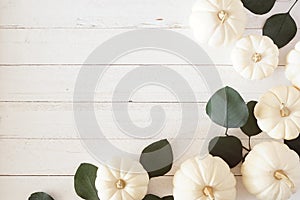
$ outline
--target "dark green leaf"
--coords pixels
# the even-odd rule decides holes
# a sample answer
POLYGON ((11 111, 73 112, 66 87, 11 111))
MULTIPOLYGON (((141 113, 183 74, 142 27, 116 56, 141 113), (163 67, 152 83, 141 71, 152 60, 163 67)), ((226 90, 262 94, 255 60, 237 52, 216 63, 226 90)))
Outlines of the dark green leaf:
POLYGON ((149 194, 145 196, 143 200, 174 200, 173 196, 168 196, 161 198, 157 196, 150 194, 149 194))
POLYGON ((289 13, 280 13, 282 14, 277 14, 272 16, 268 18, 263 28, 263 35, 270 37, 278 47, 279 48, 281 48, 288 44, 295 36, 297 32, 297 26, 294 20, 289 13))
POLYGON ((268 13, 273 7, 275 3, 276 0, 242 0, 243 3, 246 8, 255 14, 260 14, 260 15, 268 13))
POLYGON ((173 154, 172 149, 170 143, 166 140, 161 140, 150 145, 143 150, 140 158, 140 162, 146 170, 148 173, 150 178, 164 175, 168 172, 169 172, 172 167, 173 161, 173 154))
POLYGON ((242 162, 245 162, 246 157, 250 154, 248 153, 246 153, 243 157, 242 162))
POLYGON ((232 168, 234 167, 241 162, 243 158, 242 151, 242 145, 241 141, 237 137, 231 136, 227 136, 223 137, 216 137, 211 140, 209 144, 209 151, 211 155, 220 157, 232 168))
POLYGON ((172 196, 167 196, 162 198, 164 200, 174 200, 174 197, 172 196))
POLYGON ((247 122, 249 114, 248 111, 246 104, 242 98, 239 93, 232 88, 228 87, 226 87, 219 90, 212 96, 207 104, 206 108, 206 112, 207 114, 211 119, 211 120, 217 124, 227 128, 238 128, 242 126, 247 122))
POLYGON ((80 165, 76 172, 74 179, 74 185, 77 195, 84 199, 89 200, 99 200, 95 186, 95 181, 97 174, 97 167, 93 165, 85 163, 84 163, 80 165))
POLYGON ((54 200, 51 196, 43 192, 38 192, 31 194, 31 195, 28 200, 54 200))
POLYGON ((284 142, 288 147, 289 145, 289 148, 293 150, 300 156, 300 135, 299 137, 293 140, 285 140, 284 142))
POLYGON ((257 103, 257 101, 251 101, 247 103, 247 105, 249 113, 249 117, 247 122, 241 129, 246 135, 250 137, 253 136, 257 135, 263 131, 258 127, 257 120, 254 115, 254 110, 255 106, 257 103))

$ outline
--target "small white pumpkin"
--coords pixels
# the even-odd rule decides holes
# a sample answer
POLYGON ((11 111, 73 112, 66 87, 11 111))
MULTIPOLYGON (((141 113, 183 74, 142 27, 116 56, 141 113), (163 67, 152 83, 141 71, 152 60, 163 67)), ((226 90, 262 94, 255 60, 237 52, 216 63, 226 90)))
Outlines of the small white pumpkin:
POLYGON ((279 49, 270 38, 266 36, 254 35, 249 35, 239 40, 236 44, 231 54, 231 58, 233 66, 238 73, 242 76, 247 79, 255 80, 259 80, 264 78, 270 76, 278 66, 279 58, 279 49))
POLYGON ((139 162, 126 159, 114 159, 108 163, 110 164, 105 165, 101 165, 98 169, 95 184, 96 188, 98 191, 98 195, 101 200, 142 200, 146 194, 148 189, 149 179, 148 173, 147 173, 139 162))
POLYGON ((236 181, 234 176, 231 172, 229 166, 220 158, 209 155, 202 159, 198 156, 190 159, 184 162, 181 166, 179 170, 175 173, 173 182, 174 188, 173 194, 175 200, 228 200, 234 200, 236 197, 236 181))
POLYGON ((243 164, 241 169, 243 182, 246 188, 250 193, 255 195, 258 199, 265 200, 286 200, 290 198, 290 197, 300 185, 300 166, 299 157, 296 152, 291 150, 284 144, 277 142, 264 142, 259 144, 254 147, 252 151, 248 154, 243 164))
POLYGON ((241 1, 239 0, 198 0, 195 4, 192 10, 192 13, 190 17, 190 26, 193 30, 196 39, 201 43, 207 43, 211 46, 226 46, 232 43, 241 37, 245 29, 246 23, 246 15, 245 10, 241 1))
POLYGON ((298 42, 295 47, 295 49, 291 50, 287 56, 287 62, 286 71, 286 75, 287 79, 291 81, 293 85, 300 89, 300 42, 298 42))
POLYGON ((290 86, 279 86, 281 87, 276 87, 270 90, 261 97, 256 105, 254 109, 254 114, 257 120, 258 125, 262 131, 266 132, 270 137, 277 139, 282 139, 291 140, 296 138, 299 136, 300 128, 300 91, 294 87, 290 86))

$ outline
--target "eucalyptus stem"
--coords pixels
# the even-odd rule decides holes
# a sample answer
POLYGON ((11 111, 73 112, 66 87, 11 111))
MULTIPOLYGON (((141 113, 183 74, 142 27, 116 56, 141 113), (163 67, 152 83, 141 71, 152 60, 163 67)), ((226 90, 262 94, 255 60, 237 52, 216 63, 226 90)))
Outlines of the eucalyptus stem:
POLYGON ((229 136, 228 133, 229 128, 227 126, 226 128, 225 135, 228 136, 229 136))
POLYGON ((249 135, 248 140, 248 148, 244 146, 241 147, 248 152, 250 152, 252 150, 251 145, 251 138, 249 135))
POLYGON ((295 0, 295 1, 291 7, 290 8, 288 12, 289 14, 291 11, 297 3, 298 1, 299 0, 295 0))
POLYGON ((242 146, 243 149, 249 152, 252 151, 244 146, 242 146))
POLYGON ((248 145, 250 152, 252 150, 251 143, 251 137, 249 135, 248 145))

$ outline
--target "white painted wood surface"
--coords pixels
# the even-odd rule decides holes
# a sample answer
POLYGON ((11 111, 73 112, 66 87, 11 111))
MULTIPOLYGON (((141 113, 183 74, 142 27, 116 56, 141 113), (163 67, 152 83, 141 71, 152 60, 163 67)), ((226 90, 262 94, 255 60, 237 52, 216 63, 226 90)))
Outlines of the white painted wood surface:
MULTIPOLYGON (((76 167, 82 162, 98 163, 83 146, 78 135, 74 120, 72 103, 74 88, 79 70, 87 57, 96 47, 113 36, 127 31, 145 28, 152 28, 173 30, 193 39, 192 34, 188 27, 188 19, 194 0, 166 0, 160 1, 151 0, 0 0, 0 173, 0 200, 26 200, 32 192, 39 191, 49 192, 55 199, 71 200, 78 199, 73 188, 73 177, 76 167)), ((206 136, 211 124, 204 111, 205 103, 211 94, 207 89, 201 77, 195 74, 195 69, 172 55, 155 51, 139 51, 120 59, 104 75, 95 92, 95 107, 98 121, 105 132, 108 140, 127 151, 138 152, 151 142, 166 137, 173 141, 181 121, 181 111, 180 102, 164 88, 153 86, 143 87, 133 95, 129 104, 129 113, 133 123, 140 126, 146 126, 151 123, 150 111, 153 106, 161 106, 166 114, 165 126, 157 137, 142 140, 129 138, 118 129, 112 116, 112 103, 127 104, 121 100, 112 101, 113 92, 120 78, 130 71, 138 67, 149 67, 158 66, 170 68, 182 75, 193 89, 197 102, 188 101, 183 103, 197 105, 200 112, 199 125, 193 144, 186 154, 174 164, 174 168, 168 175, 151 181, 149 193, 163 195, 172 194, 172 176, 182 161, 189 157, 198 153, 200 148, 212 135, 206 136)), ((284 75, 285 56, 300 38, 299 30, 296 38, 288 45, 280 50, 280 66, 271 78, 261 81, 245 81, 232 68, 228 53, 231 48, 217 49, 203 46, 215 64, 220 75, 224 85, 229 85, 240 91, 246 100, 256 99, 271 87, 283 84, 289 84, 284 75)), ((270 13, 263 16, 256 16, 248 13, 249 18, 246 33, 260 34, 265 19, 273 14, 287 11, 294 1, 290 0, 278 0, 270 13)), ((246 192, 241 182, 239 167, 236 167, 233 171, 238 181, 238 200, 254 200, 255 198, 246 192)), ((300 22, 300 2, 291 13, 299 25, 300 22)), ((263 134, 253 139, 253 145, 269 138, 263 134)), ((246 138, 237 128, 230 133, 240 136, 244 143, 246 138)), ((212 125, 216 135, 223 133, 224 129, 212 125)), ((108 63, 96 63, 100 65, 87 66, 102 68, 108 63)), ((77 103, 84 109, 88 102, 82 101, 77 103)), ((197 63, 196 68, 207 66, 208 63, 197 63)), ((94 138, 100 144, 104 141, 104 137, 94 138)), ((298 192, 292 199, 300 199, 298 192)), ((181 143, 175 141, 174 149, 181 143)))
MULTIPOLYGON (((11 66, 4 66, 0 67, 0 78, 3 82, 0 86, 0 101, 47 101, 72 102, 76 80, 81 67, 80 65, 48 65, 38 66, 26 65, 18 66, 15 65, 11 66)), ((216 66, 216 68, 224 85, 229 85, 234 88, 238 88, 240 92, 247 101, 260 98, 259 96, 275 85, 288 85, 290 84, 284 75, 284 67, 278 67, 272 77, 259 81, 244 80, 233 68, 233 66, 216 66)), ((100 102, 108 102, 112 101, 114 91, 120 80, 130 71, 139 67, 145 67, 150 68, 158 65, 117 65, 109 67, 107 71, 103 74, 94 94, 95 101, 100 102)), ((187 81, 193 91, 198 102, 206 102, 212 94, 207 87, 203 78, 197 73, 197 69, 201 71, 202 66, 196 66, 196 69, 188 65, 160 65, 160 67, 165 67, 173 70, 177 72, 187 81)), ((133 94, 130 100, 133 102, 178 102, 175 96, 165 88, 157 86, 150 85, 141 88, 133 94)), ((106 66, 90 66, 90 68, 106 68, 106 66)), ((113 101, 120 101, 123 99, 116 99, 113 101)), ((192 101, 186 98, 185 102, 192 101)), ((88 99, 83 99, 83 101, 88 101, 88 99)), ((124 93, 127 91, 118 91, 124 93)), ((214 66, 208 66, 213 68, 214 66)), ((181 89, 184 90, 183 86, 181 89)))
MULTIPOLYGON (((150 27, 169 28, 188 28, 188 20, 194 0, 187 0, 183 2, 180 0, 168 0, 160 1, 146 0, 142 1, 134 0, 103 0, 99 1, 95 0, 66 0, 62 1, 58 0, 47 1, 33 0, 2 0, 0 4, 1 9, 0 26, 7 28, 84 28, 99 28, 103 29, 128 28, 146 28, 150 27)), ((249 13, 248 28, 261 28, 264 20, 274 13, 287 12, 290 6, 294 2, 291 0, 278 0, 277 4, 269 14, 262 17, 251 15, 249 13)), ((300 6, 298 5, 291 14, 298 20, 300 19, 300 13, 296 11, 300 6)))
MULTIPOLYGON (((136 29, 0 29, 0 44, 2 49, 0 56, 0 65, 17 65, 32 64, 37 65, 52 64, 83 64, 87 58, 97 46, 116 35, 136 29)), ((117 64, 186 64, 186 62, 179 58, 173 55, 159 51, 145 50, 132 53, 127 56, 123 57, 115 62, 117 64)), ((203 48, 207 53, 215 64, 222 65, 231 65, 230 57, 228 55, 232 48, 231 46, 224 48, 216 48, 204 45, 202 45, 203 48)), ((286 54, 294 47, 296 42, 300 40, 300 32, 298 31, 296 38, 280 50, 280 64, 284 66, 285 62, 286 54)), ((175 31, 193 39, 193 35, 190 29, 168 29, 174 31, 175 31)), ((262 33, 261 29, 247 29, 244 35, 253 34, 260 34, 262 33)), ((209 63, 199 63, 204 65, 209 63)), ((104 63, 95 63, 99 65, 104 63)))

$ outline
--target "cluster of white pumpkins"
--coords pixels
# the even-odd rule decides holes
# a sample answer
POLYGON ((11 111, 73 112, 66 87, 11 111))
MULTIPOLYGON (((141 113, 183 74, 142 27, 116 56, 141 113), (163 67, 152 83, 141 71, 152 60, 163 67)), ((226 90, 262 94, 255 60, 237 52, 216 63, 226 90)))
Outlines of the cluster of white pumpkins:
MULTIPOLYGON (((296 187, 300 187, 300 165, 298 155, 284 144, 277 142, 266 142, 256 145, 247 156, 245 161, 242 165, 242 171, 241 169, 244 184, 248 191, 253 194, 259 199, 264 200, 286 200, 290 198, 292 194, 296 191, 296 187)), ((236 180, 229 167, 221 158, 208 155, 208 156, 203 159, 199 157, 192 158, 181 165, 180 170, 174 175, 174 200, 180 200, 190 199, 195 200, 232 200, 236 199, 236 180)))
MULTIPOLYGON (((213 47, 234 45, 231 55, 231 60, 234 68, 243 78, 254 80, 260 80, 271 75, 278 66, 279 62, 279 49, 268 36, 254 35, 242 36, 244 32, 246 23, 246 16, 241 0, 223 0, 219 1, 211 0, 200 0, 195 4, 190 20, 190 25, 194 32, 195 38, 201 43, 207 43, 213 47)), ((255 146, 253 150, 249 153, 242 165, 241 174, 242 172, 243 182, 247 190, 261 200, 288 200, 297 187, 300 187, 300 164, 298 155, 284 144, 277 142, 265 142, 255 146)), ((262 131, 266 132, 271 138, 289 140, 296 139, 299 135, 300 127, 300 41, 287 57, 286 77, 294 86, 281 86, 271 89, 261 97, 258 103, 255 107, 254 114, 257 119, 258 124, 262 131)), ((187 161, 192 166, 197 166, 197 170, 189 168, 184 163, 179 172, 176 173, 174 181, 175 188, 174 193, 175 199, 199 199, 222 200, 236 198, 235 185, 234 177, 219 159, 210 157, 200 161, 198 158, 187 161), (208 169, 205 170, 205 162, 214 158, 220 167, 216 168, 210 166, 209 168, 214 171, 212 174, 207 174, 208 169)))
MULTIPOLYGON (((225 46, 236 42, 230 57, 234 67, 244 78, 253 80, 262 79, 271 75, 278 66, 279 58, 279 50, 269 37, 257 35, 250 35, 242 38, 246 24, 246 13, 240 0, 198 0, 194 7, 190 20, 190 24, 198 41, 214 46, 225 46)), ((261 200, 288 200, 300 185, 300 164, 298 155, 284 144, 276 141, 259 143, 247 156, 241 168, 243 182, 247 190, 261 200)), ((259 127, 272 138, 290 140, 298 137, 300 129, 300 41, 287 57, 286 76, 294 86, 281 86, 272 89, 261 97, 254 111, 259 127)), ((175 174, 173 182, 174 187, 173 194, 175 200, 236 200, 236 180, 229 167, 221 158, 209 155, 204 158, 194 157, 184 162, 175 174)), ((100 200, 142 200, 147 192, 150 177, 139 162, 121 159, 112 161, 111 164, 99 168, 95 186, 96 186, 100 200)))
MULTIPOLYGON (((215 47, 235 45, 231 55, 232 64, 238 73, 245 78, 253 80, 259 80, 270 76, 278 66, 279 58, 279 52, 278 48, 268 36, 254 35, 243 36, 245 30, 247 19, 245 10, 241 1, 239 0, 222 0, 218 1, 214 0, 198 0, 194 6, 190 18, 190 26, 194 33, 195 39, 201 43, 205 43, 211 46, 215 47)), ((298 43, 293 51, 289 54, 287 59, 286 76, 295 86, 300 87, 300 57, 300 43, 298 43)))
MULTIPOLYGON (((288 200, 300 185, 300 165, 298 155, 284 144, 275 142, 264 142, 257 145, 252 150, 247 156, 245 161, 242 165, 241 171, 243 176, 243 181, 245 186, 250 193, 255 194, 258 199, 265 200, 288 200)), ((173 194, 175 200, 235 200, 237 192, 236 187, 236 180, 227 163, 220 158, 208 155, 202 159, 199 155, 184 162, 174 176, 173 183, 174 187, 173 194)), ((147 193, 149 182, 149 178, 148 174, 139 162, 123 158, 112 160, 109 164, 99 167, 95 184, 98 194, 100 200, 142 200, 147 193)))

